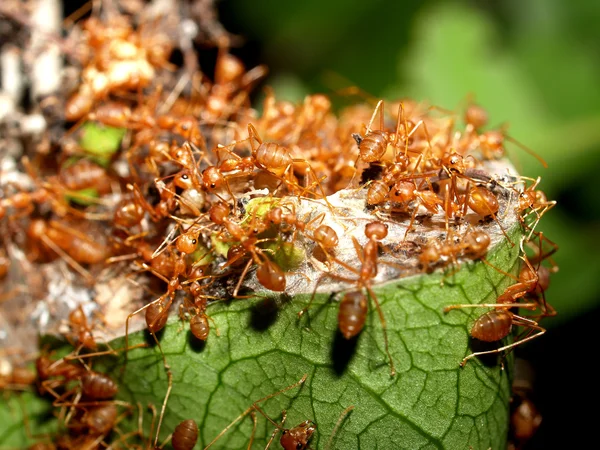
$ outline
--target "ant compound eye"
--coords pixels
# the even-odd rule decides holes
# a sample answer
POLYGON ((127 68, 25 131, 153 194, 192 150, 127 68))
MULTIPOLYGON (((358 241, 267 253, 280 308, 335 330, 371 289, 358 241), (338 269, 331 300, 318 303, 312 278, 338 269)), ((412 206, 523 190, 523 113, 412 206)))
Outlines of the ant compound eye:
POLYGON ((196 245, 197 244, 197 240, 195 239, 193 239, 192 242, 193 245, 196 245))
POLYGON ((211 189, 217 188, 216 187, 216 183, 211 183, 210 185, 211 189))
POLYGON ((183 174, 185 175, 182 175, 182 179, 187 180, 189 178, 187 174, 183 174))

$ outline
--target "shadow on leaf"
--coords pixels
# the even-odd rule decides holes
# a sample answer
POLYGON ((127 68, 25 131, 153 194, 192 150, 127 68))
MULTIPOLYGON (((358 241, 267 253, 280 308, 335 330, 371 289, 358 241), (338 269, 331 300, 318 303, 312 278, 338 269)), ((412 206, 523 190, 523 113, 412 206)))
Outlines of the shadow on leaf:
MULTIPOLYGON (((469 347, 473 353, 481 352, 490 351, 497 349, 502 345, 502 341, 496 342, 486 342, 470 337, 469 340, 469 347)), ((493 367, 499 364, 502 353, 493 353, 489 354, 481 355, 476 357, 482 364, 488 367, 493 367)))
POLYGON ((274 297, 266 297, 264 300, 254 305, 251 310, 250 321, 250 326, 253 330, 261 332, 265 331, 274 324, 277 319, 279 310, 279 306, 274 297))
POLYGON ((152 333, 150 333, 146 328, 143 333, 145 342, 149 347, 153 348, 157 346, 157 342, 156 341, 161 341, 163 335, 165 331, 165 327, 155 333, 156 340, 153 338, 152 333))
POLYGON ((190 330, 188 330, 187 335, 187 341, 191 350, 196 353, 200 353, 203 352, 206 346, 206 341, 203 341, 195 337, 190 330))
POLYGON ((339 376, 343 375, 355 354, 360 334, 350 339, 347 339, 336 329, 332 347, 332 363, 334 372, 339 376))

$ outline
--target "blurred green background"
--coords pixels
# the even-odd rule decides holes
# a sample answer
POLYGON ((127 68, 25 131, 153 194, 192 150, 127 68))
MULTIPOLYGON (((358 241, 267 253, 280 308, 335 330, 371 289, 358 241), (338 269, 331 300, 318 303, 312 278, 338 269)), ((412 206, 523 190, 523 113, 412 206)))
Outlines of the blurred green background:
POLYGON ((244 47, 235 51, 250 65, 266 62, 272 73, 266 84, 273 85, 279 97, 298 101, 308 92, 332 93, 332 87, 357 86, 376 97, 391 99, 410 96, 449 109, 463 108, 469 95, 489 111, 492 126, 509 122, 509 134, 533 149, 549 163, 546 170, 536 160, 509 143, 509 154, 522 174, 543 178, 540 188, 559 204, 543 218, 538 229, 561 246, 555 258, 561 270, 553 276, 547 298, 560 314, 542 324, 549 329, 547 335, 518 349, 518 353, 532 362, 538 374, 534 399, 545 417, 540 431, 527 448, 554 448, 566 443, 571 447, 591 433, 592 421, 579 408, 578 403, 598 401, 595 376, 581 365, 595 354, 590 343, 598 341, 595 330, 600 319, 600 200, 597 184, 600 159, 600 4, 597 0, 563 1, 558 0, 456 1, 391 1, 307 0, 300 2, 224 0, 219 4, 221 19, 227 29, 248 39, 244 47))

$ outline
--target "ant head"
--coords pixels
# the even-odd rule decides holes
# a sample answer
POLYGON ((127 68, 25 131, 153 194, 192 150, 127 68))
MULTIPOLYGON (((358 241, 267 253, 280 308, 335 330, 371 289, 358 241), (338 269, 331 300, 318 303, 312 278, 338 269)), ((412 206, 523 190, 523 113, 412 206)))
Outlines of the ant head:
POLYGON ((225 180, 225 179, 219 169, 213 166, 211 166, 203 171, 202 176, 202 180, 205 187, 210 190, 213 190, 221 187, 225 180))
POLYGON ((455 152, 451 152, 443 161, 443 165, 447 167, 450 172, 454 172, 463 173, 465 170, 464 160, 462 156, 455 152))
POLYGON ((388 232, 388 226, 382 222, 375 221, 367 224, 365 228, 365 234, 367 238, 372 239, 379 240, 383 239, 387 236, 388 232))
POLYGON ((316 429, 314 422, 308 420, 289 430, 283 430, 282 436, 280 440, 280 443, 285 450, 300 450, 305 449, 312 435, 316 429))

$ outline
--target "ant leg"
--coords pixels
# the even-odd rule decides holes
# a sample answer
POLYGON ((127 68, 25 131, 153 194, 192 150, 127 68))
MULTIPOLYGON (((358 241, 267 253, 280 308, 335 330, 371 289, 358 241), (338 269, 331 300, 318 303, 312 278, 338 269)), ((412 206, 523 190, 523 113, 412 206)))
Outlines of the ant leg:
POLYGON ((478 356, 489 354, 499 353, 509 349, 511 349, 526 342, 541 336, 547 331, 538 325, 537 326, 537 322, 531 321, 521 317, 519 317, 527 322, 523 323, 520 323, 517 325, 526 326, 538 331, 538 333, 529 336, 525 338, 511 344, 498 348, 498 349, 480 352, 476 352, 471 354, 464 358, 460 365, 461 368, 465 366, 469 359, 478 356))
POLYGON ((87 280, 88 284, 94 284, 95 281, 91 274, 49 238, 44 235, 39 236, 45 245, 46 245, 63 259, 66 261, 69 266, 70 266, 87 280))
POLYGON ((252 258, 251 258, 246 265, 239 278, 239 280, 233 292, 233 298, 237 298, 239 290, 240 289, 244 279, 248 272, 253 262, 254 262, 252 258))
POLYGON ((267 416, 258 405, 258 404, 299 386, 302 386, 306 380, 309 374, 305 374, 299 381, 276 392, 268 395, 254 402, 249 408, 244 411, 228 425, 206 446, 204 450, 206 450, 209 448, 219 439, 234 425, 243 418, 249 414, 253 411, 258 411, 262 414, 277 427, 280 426, 267 416))
POLYGON ((479 308, 507 308, 505 309, 514 308, 522 308, 531 310, 535 310, 539 305, 536 303, 496 303, 474 304, 463 304, 451 305, 444 308, 444 313, 447 313, 451 311, 456 309, 479 308))
POLYGON ((548 165, 546 161, 539 155, 531 149, 527 147, 523 144, 514 138, 508 135, 504 134, 503 133, 504 138, 509 141, 516 145, 524 151, 538 160, 544 168, 548 168, 548 165))
POLYGON ((278 433, 282 430, 284 425, 287 418, 287 411, 283 409, 282 413, 282 417, 281 424, 277 426, 271 435, 271 436, 264 450, 268 450, 278 433))
POLYGON ((376 307, 380 320, 382 326, 382 330, 384 339, 384 344, 386 355, 388 356, 390 367, 390 375, 391 377, 395 376, 396 372, 392 357, 389 351, 388 337, 387 332, 387 326, 385 318, 379 302, 376 295, 368 285, 366 288, 368 292, 376 307))
MULTIPOLYGON (((358 280, 343 277, 335 274, 329 273, 323 273, 321 277, 318 279, 309 302, 308 305, 298 312, 298 317, 299 319, 308 311, 312 304, 314 300, 319 284, 327 277, 350 283, 356 283, 358 280)), ((351 271, 357 273, 355 269, 338 260, 332 256, 331 258, 344 267, 351 271)))
POLYGON ((418 210, 419 209, 417 205, 416 209, 415 207, 411 216, 411 219, 403 237, 403 241, 406 241, 408 234, 412 228, 412 226, 416 217, 418 210))
POLYGON ((367 128, 366 134, 369 134, 371 132, 371 128, 377 114, 379 111, 380 117, 380 130, 383 131, 384 127, 384 121, 383 112, 382 112, 384 101, 380 99, 375 108, 368 125, 367 128))
POLYGON ((253 426, 250 438, 248 445, 247 450, 251 450, 258 423, 257 422, 256 414, 255 411, 251 411, 250 414, 251 418, 253 422, 253 426))
POLYGON ((150 332, 154 339, 161 353, 163 361, 163 365, 166 371, 167 375, 168 385, 164 400, 162 405, 161 412, 158 422, 154 443, 155 448, 158 442, 159 434, 166 407, 172 389, 173 379, 171 369, 169 365, 167 364, 166 357, 158 340, 154 332, 150 332))
POLYGON ((351 406, 347 407, 341 414, 333 429, 331 434, 325 446, 325 450, 329 450, 333 444, 335 436, 336 436, 342 424, 351 411, 355 408, 352 404, 351 406))

